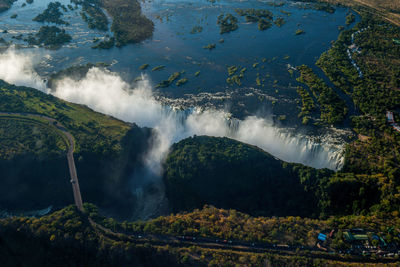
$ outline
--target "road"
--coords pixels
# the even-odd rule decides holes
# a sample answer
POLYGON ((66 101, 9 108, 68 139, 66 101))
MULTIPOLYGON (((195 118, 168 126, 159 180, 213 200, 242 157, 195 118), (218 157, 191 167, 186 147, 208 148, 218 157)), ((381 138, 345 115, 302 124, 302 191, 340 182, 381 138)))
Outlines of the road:
MULTIPOLYGON (((26 119, 39 118, 45 120, 49 122, 48 126, 56 128, 57 132, 68 140, 68 145, 67 158, 70 175, 70 181, 72 186, 75 204, 80 211, 83 211, 83 203, 81 195, 77 173, 73 154, 75 149, 75 142, 73 137, 63 125, 59 122, 53 118, 44 115, 28 113, 20 113, 4 112, 0 112, 0 116, 6 117, 10 117, 26 119)), ((43 123, 39 121, 35 121, 35 122, 43 124, 43 123)))
MULTIPOLYGON (((378 15, 385 19, 389 22, 397 26, 400 26, 400 24, 399 19, 400 19, 399 15, 384 9, 385 8, 378 7, 373 1, 359 0, 355 0, 353 1, 362 6, 370 8, 376 11, 378 15), (395 20, 387 15, 391 14, 394 18, 395 16, 395 20)), ((374 14, 373 12, 369 12, 368 10, 369 13, 374 14)))
POLYGON ((255 242, 251 242, 236 240, 226 240, 214 238, 187 236, 177 236, 157 234, 138 233, 132 234, 115 232, 110 229, 98 224, 89 218, 90 223, 95 229, 104 233, 106 238, 116 238, 122 241, 134 242, 136 244, 151 244, 155 246, 164 246, 168 245, 172 247, 189 247, 196 246, 209 249, 243 252, 247 252, 261 254, 270 253, 285 256, 304 256, 310 258, 332 260, 353 263, 386 263, 397 262, 396 258, 384 258, 374 259, 369 257, 365 257, 357 255, 343 255, 333 252, 324 252, 315 247, 297 246, 282 245, 276 244, 255 242))

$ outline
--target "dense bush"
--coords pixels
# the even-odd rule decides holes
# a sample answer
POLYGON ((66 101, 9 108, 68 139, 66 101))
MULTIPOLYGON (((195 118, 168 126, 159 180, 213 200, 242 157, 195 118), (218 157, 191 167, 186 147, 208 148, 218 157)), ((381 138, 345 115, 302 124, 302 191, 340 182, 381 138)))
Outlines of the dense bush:
POLYGON ((47 8, 40 14, 33 19, 34 21, 41 22, 45 22, 58 24, 62 24, 69 25, 69 23, 61 19, 63 15, 59 8, 61 8, 66 11, 67 10, 65 6, 64 6, 59 2, 52 2, 50 3, 49 3, 47 8))
POLYGON ((201 207, 205 204, 210 204, 223 208, 232 208, 252 214, 263 215, 295 215, 308 216, 318 214, 317 202, 312 192, 307 192, 306 185, 302 184, 299 172, 304 169, 304 177, 309 176, 304 183, 314 184, 318 173, 330 174, 326 169, 318 171, 296 164, 286 164, 258 148, 226 138, 217 138, 202 136, 186 139, 174 145, 166 161, 164 179, 167 190, 167 195, 175 211, 190 210, 201 207))
POLYGON ((42 26, 39 30, 39 32, 35 34, 35 38, 31 36, 27 38, 27 40, 30 45, 42 45, 53 48, 58 48, 62 46, 62 45, 71 41, 72 37, 67 33, 66 33, 64 29, 61 29, 55 26, 42 26))

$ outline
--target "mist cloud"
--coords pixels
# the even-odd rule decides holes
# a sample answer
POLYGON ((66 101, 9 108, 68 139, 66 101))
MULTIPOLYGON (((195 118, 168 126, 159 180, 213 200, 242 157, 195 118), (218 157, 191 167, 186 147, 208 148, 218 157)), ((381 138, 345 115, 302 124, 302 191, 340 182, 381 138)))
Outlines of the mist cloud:
MULTIPOLYGON (((154 173, 160 173, 162 161, 173 143, 190 136, 197 135, 225 136, 257 146, 277 157, 288 162, 295 162, 318 168, 325 168, 336 169, 341 166, 343 158, 341 154, 342 147, 334 147, 327 144, 319 144, 312 141, 303 136, 285 133, 268 120, 254 116, 249 117, 242 121, 231 119, 229 112, 221 110, 202 110, 198 108, 184 111, 177 111, 163 105, 154 98, 151 83, 146 77, 134 87, 127 83, 117 74, 109 71, 96 68, 92 68, 82 80, 76 81, 69 78, 65 78, 56 83, 55 90, 51 93, 58 97, 75 103, 84 104, 95 110, 129 122, 134 122, 141 126, 153 127, 155 131, 154 142, 145 159, 146 163, 154 173)), ((19 85, 24 85, 33 87, 43 91, 47 91, 34 69, 34 62, 31 54, 24 54, 11 49, 0 55, 0 79, 19 85)))
POLYGON ((35 57, 33 54, 23 53, 19 52, 12 47, 5 52, 0 54, 0 78, 12 84, 23 86, 29 86, 37 89, 42 91, 46 91, 46 87, 45 84, 41 78, 34 70, 34 63, 36 63, 39 57, 35 57))

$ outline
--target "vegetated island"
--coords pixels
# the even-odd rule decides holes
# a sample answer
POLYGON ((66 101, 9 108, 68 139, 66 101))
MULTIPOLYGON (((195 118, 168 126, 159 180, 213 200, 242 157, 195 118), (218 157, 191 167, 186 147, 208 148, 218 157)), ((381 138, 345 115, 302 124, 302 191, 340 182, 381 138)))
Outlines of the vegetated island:
POLYGON ((176 72, 170 75, 168 79, 163 81, 156 85, 156 88, 164 88, 168 87, 184 73, 184 71, 180 71, 182 72, 176 72))
POLYGON ((209 44, 205 46, 203 46, 203 49, 206 49, 211 51, 212 50, 216 48, 216 44, 214 43, 210 44, 209 44))
MULTIPOLYGON (((306 84, 310 89, 315 98, 317 99, 321 113, 320 118, 322 121, 328 124, 337 124, 342 122, 345 118, 348 111, 346 104, 343 99, 341 99, 339 95, 320 78, 316 75, 310 67, 303 65, 296 68, 300 71, 300 76, 297 80, 302 83, 306 84)), ((309 96, 302 91, 301 94, 309 100, 303 100, 310 103, 309 96)), ((310 108, 306 108, 307 111, 310 108)))
POLYGON ((59 10, 62 9, 66 12, 67 8, 59 2, 52 2, 50 3, 49 3, 46 9, 40 14, 36 16, 33 20, 34 21, 40 22, 45 23, 43 22, 51 23, 69 25, 69 23, 61 19, 63 15, 63 13, 59 10))
POLYGON ((0 0, 0 12, 3 12, 11 8, 12 4, 17 0, 0 0))
POLYGON ((76 4, 76 5, 80 4, 82 6, 82 10, 81 15, 83 19, 88 25, 89 29, 97 29, 101 31, 108 31, 109 27, 108 26, 109 22, 108 19, 106 15, 101 8, 100 2, 98 1, 89 0, 83 1, 72 0, 72 2, 76 4))
MULTIPOLYGON (((127 44, 140 42, 152 36, 154 29, 154 23, 142 14, 140 3, 136 0, 72 0, 75 4, 83 6, 83 17, 88 23, 89 27, 96 28, 103 30, 107 30, 108 26, 107 27, 108 22, 107 18, 102 10, 103 7, 113 19, 111 27, 111 30, 114 34, 115 42, 115 46, 120 47, 127 45, 127 44)), ((103 47, 107 48, 112 45, 109 43, 103 47)), ((102 47, 96 47, 98 48, 104 48, 102 47)))
POLYGON ((220 34, 228 33, 236 30, 239 28, 238 23, 238 21, 236 17, 229 13, 230 14, 220 14, 217 19, 217 24, 220 28, 220 34))
POLYGON ((69 43, 72 39, 72 37, 63 29, 61 29, 56 26, 43 26, 38 30, 40 31, 33 36, 31 35, 26 38, 25 41, 27 41, 29 45, 42 45, 49 48, 56 49, 60 48, 63 44, 69 43))
POLYGON ((243 16, 247 22, 257 22, 258 24, 258 29, 262 31, 266 30, 272 26, 273 14, 273 13, 266 9, 252 9, 254 8, 246 9, 239 9, 239 8, 235 10, 236 12, 239 16, 243 16))

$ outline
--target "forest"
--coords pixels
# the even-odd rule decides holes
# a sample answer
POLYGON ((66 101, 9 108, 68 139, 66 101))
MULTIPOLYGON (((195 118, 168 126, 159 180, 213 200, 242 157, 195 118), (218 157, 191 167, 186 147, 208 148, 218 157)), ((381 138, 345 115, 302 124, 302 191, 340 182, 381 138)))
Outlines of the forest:
POLYGON ((326 173, 331 173, 327 170, 316 170, 298 165, 285 163, 276 159, 267 153, 255 147, 226 138, 217 138, 202 136, 198 136, 183 140, 172 147, 165 164, 165 170, 164 179, 168 198, 175 212, 184 211, 189 211, 195 208, 201 208, 204 204, 209 204, 223 208, 232 208, 255 215, 272 216, 284 216, 289 215, 310 216, 317 211, 317 202, 313 195, 308 193, 301 181, 297 172, 301 170, 308 175, 309 182, 326 173))

